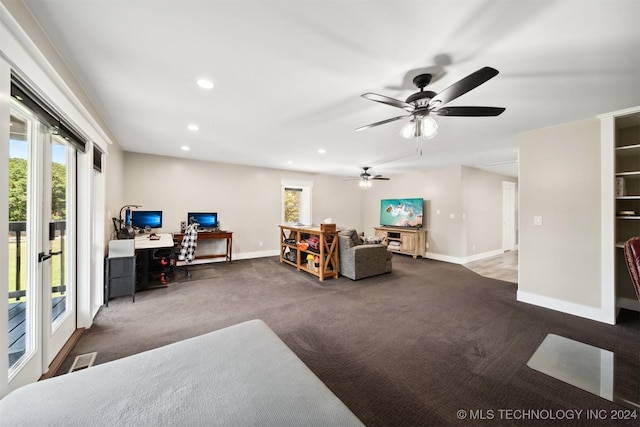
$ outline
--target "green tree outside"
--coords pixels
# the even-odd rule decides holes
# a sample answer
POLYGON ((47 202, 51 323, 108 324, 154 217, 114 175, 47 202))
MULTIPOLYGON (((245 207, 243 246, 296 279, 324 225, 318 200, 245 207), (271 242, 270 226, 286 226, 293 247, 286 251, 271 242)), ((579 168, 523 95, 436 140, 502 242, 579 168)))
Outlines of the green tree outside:
MULTIPOLYGON (((9 221, 26 221, 27 217, 27 160, 20 158, 9 158, 9 221)), ((54 162, 52 162, 52 220, 62 220, 66 218, 66 165, 54 162)))
MULTIPOLYGON (((9 158, 9 221, 23 222, 27 221, 27 187, 28 163, 26 159, 20 158, 9 158)), ((52 220, 66 220, 66 190, 67 172, 66 165, 52 162, 52 204, 51 208, 52 220)), ((17 290, 17 284, 16 277, 17 245, 10 240, 9 247, 9 291, 17 290)), ((26 281, 26 244, 21 244, 21 267, 20 282, 24 285, 26 281)), ((61 266, 57 263, 53 263, 52 287, 61 285, 60 274, 61 266)), ((65 236, 57 236, 52 243, 52 251, 56 252, 60 250, 61 241, 65 236)), ((18 300, 24 301, 24 297, 18 300)))
POLYGON ((20 158, 9 158, 9 221, 26 221, 27 213, 27 160, 20 158))
POLYGON ((301 192, 296 190, 285 190, 284 197, 284 219, 285 223, 298 223, 300 218, 300 196, 301 192))

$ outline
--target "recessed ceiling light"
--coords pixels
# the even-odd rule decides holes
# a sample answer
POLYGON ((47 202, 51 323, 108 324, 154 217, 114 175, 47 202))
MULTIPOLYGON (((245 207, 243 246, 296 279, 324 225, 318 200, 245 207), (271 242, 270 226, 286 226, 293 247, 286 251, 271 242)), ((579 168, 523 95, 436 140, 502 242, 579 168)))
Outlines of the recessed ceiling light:
POLYGON ((293 163, 294 162, 290 160, 288 161, 287 162, 288 165, 292 165, 293 163))
POLYGON ((190 151, 190 147, 188 146, 181 146, 181 150, 186 151, 190 151))
POLYGON ((326 152, 326 150, 324 149, 319 149, 318 152, 320 154, 325 154, 326 152))
POLYGON ((197 80, 197 82, 198 86, 204 89, 213 89, 214 85, 210 80, 202 78, 204 79, 202 79, 197 80))
POLYGON ((190 130, 193 131, 197 131, 199 130, 199 126, 195 124, 190 124, 186 127, 190 130))

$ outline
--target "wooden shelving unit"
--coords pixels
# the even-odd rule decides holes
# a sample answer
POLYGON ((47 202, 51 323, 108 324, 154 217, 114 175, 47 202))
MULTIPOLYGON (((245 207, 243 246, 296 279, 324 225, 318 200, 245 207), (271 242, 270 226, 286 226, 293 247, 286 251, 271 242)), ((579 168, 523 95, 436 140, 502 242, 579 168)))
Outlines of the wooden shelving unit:
POLYGON ((338 238, 335 226, 329 230, 325 230, 320 227, 306 226, 290 226, 280 225, 280 262, 294 266, 299 271, 304 271, 318 277, 320 281, 331 277, 338 278, 339 272, 339 263, 338 238), (318 250, 314 250, 311 246, 305 250, 298 249, 297 242, 305 242, 314 236, 318 238, 319 244, 318 250), (306 259, 308 254, 319 257, 319 261, 317 269, 309 266, 306 259), (287 252, 295 252, 295 261, 286 257, 287 252))
POLYGON ((615 245, 618 250, 615 255, 615 267, 616 295, 633 300, 635 296, 626 265, 622 249, 625 243, 629 238, 640 235, 640 112, 626 116, 615 118, 615 177, 616 181, 615 198, 615 245))
POLYGON ((426 236, 427 230, 423 229, 407 228, 381 227, 375 227, 375 235, 383 238, 382 243, 387 245, 392 252, 410 255, 415 259, 417 256, 426 257, 426 236))

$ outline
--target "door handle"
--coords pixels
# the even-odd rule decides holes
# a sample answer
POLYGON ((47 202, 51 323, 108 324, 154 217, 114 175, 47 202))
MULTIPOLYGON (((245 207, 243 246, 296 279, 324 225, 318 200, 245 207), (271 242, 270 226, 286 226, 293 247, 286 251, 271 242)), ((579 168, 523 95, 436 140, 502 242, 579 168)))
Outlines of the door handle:
POLYGON ((38 261, 41 262, 45 261, 51 258, 52 257, 52 253, 46 254, 43 252, 42 252, 38 254, 38 261))
POLYGON ((62 251, 59 251, 55 252, 49 251, 49 255, 53 256, 62 254, 62 251))

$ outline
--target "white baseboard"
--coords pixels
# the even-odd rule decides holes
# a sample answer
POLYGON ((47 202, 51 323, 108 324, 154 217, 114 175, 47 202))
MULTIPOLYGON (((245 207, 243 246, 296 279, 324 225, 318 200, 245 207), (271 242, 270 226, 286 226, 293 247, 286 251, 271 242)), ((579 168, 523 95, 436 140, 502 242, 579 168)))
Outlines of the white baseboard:
POLYGON ((236 257, 235 253, 233 257, 235 259, 245 259, 258 258, 274 256, 279 256, 280 254, 278 249, 273 250, 259 251, 253 252, 249 252, 241 253, 236 257))
POLYGON ((609 318, 604 311, 599 308, 582 305, 535 294, 534 294, 519 290, 517 292, 517 301, 526 303, 554 310, 573 315, 605 323, 611 324, 615 324, 615 319, 613 323, 606 320, 609 318))
MULTIPOLYGON (((241 253, 232 253, 232 260, 237 260, 257 258, 267 257, 274 256, 279 256, 279 250, 268 250, 266 251, 249 252, 241 253)), ((199 259, 196 251, 196 256, 192 263, 187 264, 187 263, 183 261, 178 261, 177 264, 178 266, 191 265, 197 265, 202 264, 222 262, 226 262, 225 257, 205 259, 201 258, 199 259)))
POLYGON ((501 249, 497 249, 499 250, 495 250, 477 254, 464 258, 464 263, 467 263, 484 259, 504 254, 505 251, 501 249))
POLYGON ((463 263, 462 258, 446 255, 434 253, 427 252, 425 255, 425 258, 452 263, 457 264, 461 264, 463 263))
POLYGON ((503 254, 505 252, 501 249, 497 249, 499 250, 490 251, 473 255, 466 257, 455 257, 447 255, 440 254, 427 252, 425 258, 457 264, 464 264, 475 261, 503 254))
POLYGON ((617 300, 616 306, 618 307, 640 312, 640 300, 620 297, 617 300))

